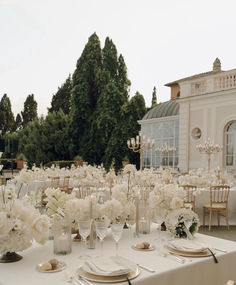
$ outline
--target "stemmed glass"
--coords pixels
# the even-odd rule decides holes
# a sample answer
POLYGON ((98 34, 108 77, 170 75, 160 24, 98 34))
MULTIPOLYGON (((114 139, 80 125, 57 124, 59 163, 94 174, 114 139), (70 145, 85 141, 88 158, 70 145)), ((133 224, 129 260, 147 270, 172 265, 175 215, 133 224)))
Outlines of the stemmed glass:
POLYGON ((96 232, 98 237, 99 237, 101 245, 101 251, 100 256, 103 256, 103 241, 107 233, 109 224, 110 224, 110 221, 105 220, 103 221, 95 221, 96 232))
MULTIPOLYGON (((92 220, 90 219, 86 220, 82 220, 78 221, 79 232, 82 238, 83 243, 84 242, 86 248, 86 240, 89 235, 91 230, 91 226, 92 220)), ((86 257, 90 257, 85 255, 83 256, 82 257, 82 258, 86 257)))
POLYGON ((111 226, 111 230, 114 241, 115 239, 116 247, 116 258, 118 255, 118 245, 119 241, 121 238, 124 226, 124 223, 118 222, 117 223, 113 223, 111 226))

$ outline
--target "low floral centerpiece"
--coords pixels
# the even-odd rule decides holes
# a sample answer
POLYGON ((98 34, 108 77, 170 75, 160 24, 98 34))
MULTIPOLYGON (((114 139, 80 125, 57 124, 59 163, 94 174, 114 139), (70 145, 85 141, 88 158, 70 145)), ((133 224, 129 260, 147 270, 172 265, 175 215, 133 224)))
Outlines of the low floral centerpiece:
POLYGON ((15 253, 29 248, 32 244, 33 240, 41 244, 45 243, 47 239, 50 226, 49 218, 45 215, 41 215, 38 210, 35 209, 27 200, 23 198, 22 200, 18 199, 15 192, 15 188, 12 184, 9 186, 1 186, 0 189, 0 251, 1 257, 0 262, 11 262, 19 260, 23 257, 15 253))
POLYGON ((175 237, 192 239, 193 235, 198 232, 198 229, 200 225, 199 219, 197 214, 191 210, 186 208, 182 208, 177 210, 171 211, 169 212, 165 220, 165 224, 168 231, 174 235, 175 237))

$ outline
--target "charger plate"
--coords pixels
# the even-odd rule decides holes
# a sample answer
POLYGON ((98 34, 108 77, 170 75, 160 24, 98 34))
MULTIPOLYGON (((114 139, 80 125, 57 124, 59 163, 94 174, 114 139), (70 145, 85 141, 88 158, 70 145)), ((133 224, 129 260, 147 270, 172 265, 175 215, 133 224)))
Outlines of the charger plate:
POLYGON ((65 269, 66 267, 66 263, 62 261, 59 261, 57 268, 53 270, 45 270, 41 267, 43 267, 43 264, 41 263, 36 266, 36 269, 41 272, 44 273, 52 273, 61 271, 65 269))
POLYGON ((192 252, 180 250, 173 248, 168 245, 167 244, 166 248, 169 252, 180 255, 186 257, 207 257, 212 255, 210 251, 208 249, 204 251, 198 252, 192 252))
POLYGON ((127 274, 116 276, 101 276, 93 274, 91 274, 83 270, 82 266, 81 266, 77 269, 75 278, 78 280, 80 279, 79 276, 80 276, 83 278, 88 280, 88 281, 104 283, 115 283, 120 282, 127 281, 127 277, 126 279, 127 276, 130 280, 135 278, 140 274, 141 270, 137 266, 136 270, 131 272, 127 274))
POLYGON ((137 244, 135 244, 131 246, 132 249, 140 251, 151 251, 155 250, 155 246, 154 245, 150 245, 149 248, 146 249, 140 248, 137 247, 137 244))

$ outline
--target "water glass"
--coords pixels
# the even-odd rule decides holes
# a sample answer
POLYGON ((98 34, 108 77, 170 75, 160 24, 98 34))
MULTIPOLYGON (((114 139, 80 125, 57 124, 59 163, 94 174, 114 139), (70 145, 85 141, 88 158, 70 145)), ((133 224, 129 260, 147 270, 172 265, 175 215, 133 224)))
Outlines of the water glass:
POLYGON ((103 241, 105 237, 107 234, 109 223, 106 221, 95 221, 96 232, 98 237, 99 237, 101 244, 101 254, 99 255, 103 256, 103 241))
POLYGON ((116 256, 118 256, 118 245, 119 241, 121 238, 123 232, 124 224, 125 223, 115 223, 111 225, 111 230, 114 241, 115 239, 116 247, 116 256))

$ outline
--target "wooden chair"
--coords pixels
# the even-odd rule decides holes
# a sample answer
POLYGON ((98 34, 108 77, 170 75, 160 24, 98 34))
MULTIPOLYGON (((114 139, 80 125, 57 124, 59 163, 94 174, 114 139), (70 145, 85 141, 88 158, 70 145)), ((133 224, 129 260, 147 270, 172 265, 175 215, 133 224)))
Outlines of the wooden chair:
POLYGON ((192 210, 195 211, 195 196, 194 192, 196 192, 197 188, 197 186, 191 185, 183 185, 180 187, 184 187, 183 188, 186 192, 186 197, 184 201, 184 206, 188 208, 191 207, 192 210))
POLYGON ((64 176, 63 185, 64 186, 60 187, 60 190, 65 192, 69 194, 72 192, 73 188, 68 186, 70 185, 69 184, 70 176, 64 176))
POLYGON ((211 228, 212 216, 213 212, 217 212, 218 222, 218 226, 220 226, 220 216, 224 216, 226 218, 226 222, 227 228, 229 231, 228 214, 228 200, 230 187, 227 185, 218 185, 216 186, 211 186, 210 189, 210 203, 203 206, 203 226, 205 226, 205 215, 209 213, 209 231, 211 228))
POLYGON ((51 181, 51 187, 57 189, 55 188, 59 188, 60 181, 60 177, 56 176, 58 177, 50 177, 51 181))

